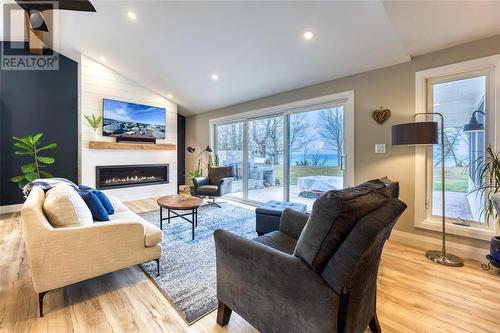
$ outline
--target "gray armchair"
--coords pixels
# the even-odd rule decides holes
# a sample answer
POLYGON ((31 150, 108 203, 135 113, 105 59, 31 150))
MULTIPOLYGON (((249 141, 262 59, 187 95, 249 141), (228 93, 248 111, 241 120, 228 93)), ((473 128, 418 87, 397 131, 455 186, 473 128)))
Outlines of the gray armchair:
POLYGON ((212 202, 209 203, 216 206, 220 208, 220 207, 215 201, 215 197, 220 197, 228 193, 230 193, 234 177, 233 172, 233 166, 219 166, 217 167, 211 167, 208 172, 208 176, 202 177, 193 178, 193 195, 206 197, 205 196, 212 198, 212 202))
POLYGON ((328 192, 315 202, 310 217, 300 212, 287 209, 283 213, 278 230, 252 240, 245 239, 223 230, 218 230, 214 233, 217 259, 217 294, 219 302, 217 323, 222 326, 226 325, 233 310, 262 332, 322 332, 363 333, 368 325, 375 332, 381 332, 376 313, 376 282, 380 258, 383 246, 398 218, 406 208, 405 204, 393 196, 397 191, 397 183, 385 184, 377 179, 346 190, 328 192))

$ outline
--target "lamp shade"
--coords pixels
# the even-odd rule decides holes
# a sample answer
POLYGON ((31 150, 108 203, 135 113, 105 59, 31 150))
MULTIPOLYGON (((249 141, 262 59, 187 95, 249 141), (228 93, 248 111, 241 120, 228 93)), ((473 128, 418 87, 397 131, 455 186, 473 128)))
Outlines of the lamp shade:
POLYGON ((392 145, 427 145, 438 144, 438 122, 413 122, 411 123, 406 123, 392 126, 392 145))

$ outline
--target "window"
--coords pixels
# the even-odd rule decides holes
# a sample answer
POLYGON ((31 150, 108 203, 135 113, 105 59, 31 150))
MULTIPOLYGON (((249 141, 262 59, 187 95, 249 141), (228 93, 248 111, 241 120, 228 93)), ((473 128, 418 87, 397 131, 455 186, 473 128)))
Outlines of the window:
MULTIPOLYGON (((484 156, 486 140, 485 139, 487 126, 486 122, 487 107, 485 102, 487 74, 475 76, 441 81, 429 80, 430 112, 437 112, 443 114, 445 120, 444 135, 444 149, 446 212, 447 218, 452 219, 454 223, 485 225, 484 215, 481 211, 482 203, 481 198, 473 194, 467 195, 482 180, 477 177, 476 167, 478 159, 484 156), (486 130, 476 131, 464 131, 473 118, 486 130)), ((441 165, 441 144, 432 146, 432 153, 428 157, 428 163, 430 170, 428 179, 432 178, 428 188, 427 198, 432 208, 428 210, 429 218, 442 215, 441 197, 441 165)))
MULTIPOLYGON (((497 152, 499 139, 497 109, 500 100, 495 101, 500 92, 500 55, 434 68, 416 73, 416 113, 429 112, 441 113, 444 117, 444 161, 441 160, 441 145, 416 147, 415 162, 415 227, 441 231, 441 165, 445 165, 446 233, 487 240, 495 234, 496 221, 486 221, 483 213, 484 201, 481 197, 469 192, 482 181, 478 175, 478 160, 484 156, 486 146, 491 145, 497 152)), ((440 122, 437 116, 434 121, 440 122)))
POLYGON ((222 118, 210 120, 211 135, 216 157, 220 165, 234 165, 236 179, 232 182, 231 197, 255 203, 265 202, 270 200, 289 201, 306 204, 310 210, 314 202, 322 193, 332 189, 340 189, 353 183, 353 92, 337 94, 222 118))

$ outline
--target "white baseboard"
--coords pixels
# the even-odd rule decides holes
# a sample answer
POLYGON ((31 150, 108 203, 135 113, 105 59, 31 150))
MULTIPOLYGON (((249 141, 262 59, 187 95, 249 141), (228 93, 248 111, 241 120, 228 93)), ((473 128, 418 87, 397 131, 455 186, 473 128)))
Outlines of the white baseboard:
MULTIPOLYGON (((397 241, 416 247, 427 249, 433 249, 437 250, 441 249, 441 240, 434 238, 410 233, 397 230, 393 230, 390 239, 397 241)), ((489 250, 475 247, 468 245, 462 244, 447 240, 446 247, 448 251, 460 257, 474 260, 482 262, 486 262, 485 255, 489 254, 489 250)))
POLYGON ((0 206, 0 214, 2 214, 16 212, 20 211, 22 207, 22 204, 16 204, 14 205, 10 205, 0 206))

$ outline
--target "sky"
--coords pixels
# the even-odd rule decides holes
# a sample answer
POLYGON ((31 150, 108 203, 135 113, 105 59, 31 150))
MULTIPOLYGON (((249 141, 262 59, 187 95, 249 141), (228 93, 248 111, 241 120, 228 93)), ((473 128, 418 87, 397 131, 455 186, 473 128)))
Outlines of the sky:
POLYGON ((130 121, 144 123, 148 124, 165 125, 166 110, 163 108, 148 106, 139 104, 116 101, 105 99, 103 101, 103 113, 105 118, 122 121, 130 121))

